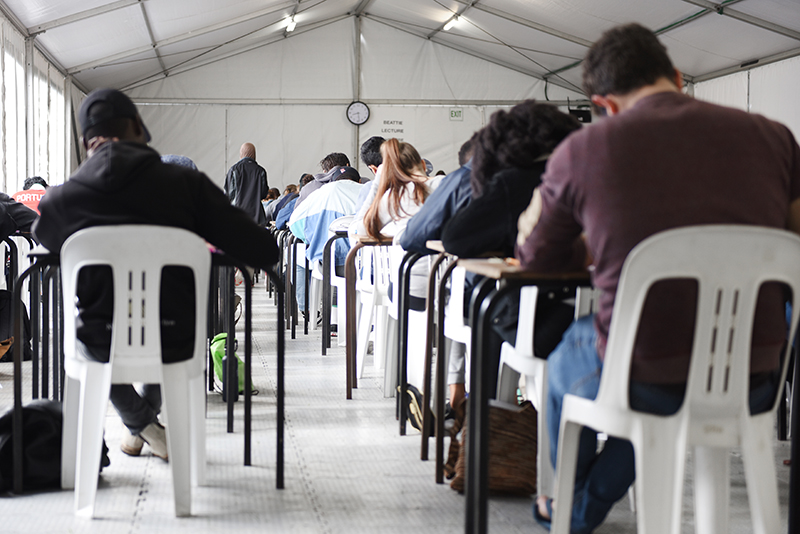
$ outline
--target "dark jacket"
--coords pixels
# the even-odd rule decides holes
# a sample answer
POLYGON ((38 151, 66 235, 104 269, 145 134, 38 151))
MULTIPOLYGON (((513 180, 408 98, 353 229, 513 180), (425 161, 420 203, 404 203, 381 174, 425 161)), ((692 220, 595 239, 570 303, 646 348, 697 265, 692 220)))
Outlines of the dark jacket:
POLYGON ((530 204, 534 189, 540 184, 546 161, 536 162, 532 169, 507 169, 495 174, 487 183, 481 196, 472 200, 468 205, 460 210, 446 223, 442 232, 442 240, 445 250, 460 257, 475 257, 488 252, 498 252, 508 257, 513 256, 517 232, 517 221, 520 215, 530 204))
POLYGON ((37 213, 23 204, 16 201, 12 198, 4 193, 0 193, 0 240, 18 231, 26 232, 31 230, 31 226, 37 217, 37 213))
POLYGON ((326 173, 318 174, 314 176, 314 180, 308 183, 302 187, 299 193, 299 197, 294 207, 299 206, 312 193, 320 188, 324 185, 340 179, 349 179, 360 182, 360 176, 357 170, 348 166, 336 166, 326 173))
MULTIPOLYGON (((195 232, 216 247, 249 265, 260 268, 269 268, 277 259, 277 245, 267 230, 258 226, 245 212, 232 206, 222 191, 203 174, 185 167, 162 163, 158 153, 145 145, 127 142, 110 142, 99 148, 63 186, 50 188, 40 204, 41 215, 33 228, 35 236, 48 249, 58 251, 69 236, 82 229, 94 226, 125 224, 152 224, 182 228, 195 232)), ((193 300, 193 282, 184 268, 166 268, 162 281, 162 341, 165 361, 176 361, 190 356, 194 331, 193 300)), ((108 350, 110 345, 113 293, 109 267, 92 267, 81 270, 78 289, 79 305, 78 338, 89 347, 108 350)))
POLYGON ((470 184, 471 168, 471 161, 444 177, 439 185, 426 200, 421 210, 409 220, 405 231, 402 235, 400 241, 402 248, 407 251, 428 254, 434 252, 426 248, 426 241, 440 239, 444 225, 454 214, 465 206, 469 204, 472 196, 470 184))
POLYGON ((240 160, 231 167, 226 176, 224 190, 233 205, 242 209, 260 225, 265 225, 267 221, 260 201, 266 197, 268 192, 267 174, 264 168, 258 165, 254 159, 246 157, 240 160))

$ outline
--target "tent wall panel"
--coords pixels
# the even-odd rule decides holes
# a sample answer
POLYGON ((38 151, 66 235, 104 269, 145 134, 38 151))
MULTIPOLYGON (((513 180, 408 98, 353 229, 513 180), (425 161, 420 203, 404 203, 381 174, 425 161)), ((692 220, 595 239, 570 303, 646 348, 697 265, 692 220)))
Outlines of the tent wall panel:
POLYGON ((162 154, 174 154, 187 156, 193 160, 200 170, 204 172, 221 187, 224 182, 225 142, 225 107, 206 105, 139 105, 138 110, 152 137, 151 146, 162 154))
MULTIPOLYGON (((387 139, 394 137, 412 144, 418 151, 422 157, 431 161, 436 171, 441 169, 448 173, 458 168, 457 153, 461 145, 471 137, 474 132, 484 125, 484 109, 478 106, 458 107, 432 106, 428 107, 414 106, 373 106, 371 110, 370 120, 360 128, 360 144, 375 134, 387 139), (450 120, 451 109, 460 113, 461 120, 450 120)), ((361 170, 371 176, 369 171, 361 170)))
POLYGON ((748 72, 743 72, 694 85, 694 96, 699 99, 717 104, 736 108, 747 111, 748 107, 748 72))
POLYGON ((761 114, 785 124, 790 128, 796 138, 800 140, 800 103, 797 98, 798 88, 800 84, 800 58, 794 58, 752 70, 750 74, 750 103, 752 112, 761 114))
POLYGON ((267 170, 269 186, 282 189, 288 184, 297 184, 302 173, 315 174, 321 172, 318 162, 327 154, 333 152, 343 152, 353 161, 356 155, 351 149, 352 135, 342 106, 303 105, 281 106, 259 105, 227 106, 226 162, 220 173, 221 184, 228 167, 239 160, 239 149, 244 142, 251 142, 256 146, 257 161, 267 170))

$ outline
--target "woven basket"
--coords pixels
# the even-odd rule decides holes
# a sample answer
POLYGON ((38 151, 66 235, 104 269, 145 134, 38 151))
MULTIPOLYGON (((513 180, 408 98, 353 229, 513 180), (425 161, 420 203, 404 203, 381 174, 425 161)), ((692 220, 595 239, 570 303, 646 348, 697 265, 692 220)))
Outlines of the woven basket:
MULTIPOLYGON (((517 407, 504 403, 490 401, 489 416, 489 491, 493 493, 527 495, 536 493, 537 417, 537 413, 530 401, 525 401, 517 407)), ((451 483, 451 488, 463 494, 465 483, 466 446, 468 416, 465 421, 462 441, 458 460, 456 464, 456 474, 451 483)))

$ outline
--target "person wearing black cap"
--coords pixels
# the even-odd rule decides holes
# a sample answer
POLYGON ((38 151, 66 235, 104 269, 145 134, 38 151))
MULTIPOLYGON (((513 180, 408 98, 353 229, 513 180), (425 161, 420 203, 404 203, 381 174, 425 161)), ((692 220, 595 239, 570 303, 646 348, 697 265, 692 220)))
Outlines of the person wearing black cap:
MULTIPOLYGON (((41 215, 33 229, 38 241, 50 250, 58 251, 69 236, 86 227, 116 224, 152 224, 182 228, 195 232, 216 247, 249 265, 266 269, 277 261, 278 249, 272 236, 241 210, 232 206, 223 192, 206 175, 190 168, 162 162, 158 153, 147 145, 150 136, 132 101, 121 92, 111 89, 98 89, 88 94, 79 111, 83 143, 89 157, 63 186, 50 189, 39 205, 41 215), (181 191, 181 195, 160 195, 163 190, 181 191)), ((87 358, 108 362, 110 345, 113 298, 110 268, 97 266, 84 268, 79 275, 78 290, 80 319, 77 334, 80 349, 87 358)), ((193 294, 193 278, 185 269, 174 267, 164 269, 162 304, 162 354, 165 363, 185 360, 191 356, 194 333, 194 315, 190 298, 193 294)), ((161 402, 157 386, 145 388, 141 395, 131 385, 112 385, 110 399, 131 433, 122 443, 123 452, 138 456, 145 440, 155 455, 167 459, 165 432, 157 418, 161 402)))

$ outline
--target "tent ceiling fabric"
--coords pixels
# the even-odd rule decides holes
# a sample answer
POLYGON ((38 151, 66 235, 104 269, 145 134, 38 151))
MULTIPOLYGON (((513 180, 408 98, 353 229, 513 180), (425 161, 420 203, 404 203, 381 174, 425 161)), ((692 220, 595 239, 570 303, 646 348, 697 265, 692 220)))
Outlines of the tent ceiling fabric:
POLYGON ((85 89, 108 86, 124 89, 142 85, 197 66, 308 33, 348 17, 361 16, 392 28, 574 91, 580 88, 580 61, 589 45, 611 26, 635 20, 658 32, 677 66, 689 80, 703 80, 757 64, 800 55, 800 11, 795 0, 728 0, 718 3, 702 0, 641 0, 635 3, 621 0, 114 0, 85 0, 78 2, 59 0, 5 0, 1 3, 35 39, 37 44, 85 89), (293 15, 297 26, 294 32, 286 32, 286 20, 293 15), (456 15, 460 15, 457 24, 445 32, 442 27, 456 15))

